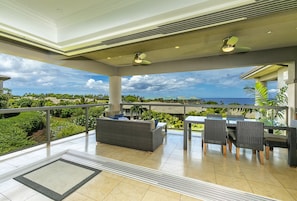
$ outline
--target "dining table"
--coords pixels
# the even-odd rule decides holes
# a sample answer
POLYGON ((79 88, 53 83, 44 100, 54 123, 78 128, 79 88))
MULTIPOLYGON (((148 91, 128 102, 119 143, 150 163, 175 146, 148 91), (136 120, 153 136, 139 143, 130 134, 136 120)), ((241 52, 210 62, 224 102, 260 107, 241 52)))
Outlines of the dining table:
MULTIPOLYGON (((264 124, 264 129, 270 130, 285 130, 287 133, 289 146, 288 151, 288 164, 291 166, 297 166, 297 150, 296 143, 297 145, 296 136, 296 127, 292 127, 285 125, 268 125, 264 124)), ((188 144, 191 139, 192 135, 191 128, 191 124, 204 124, 207 117, 205 116, 188 116, 184 121, 184 127, 183 146, 184 150, 187 150, 188 144)), ((236 130, 236 120, 228 120, 225 118, 221 118, 226 121, 226 126, 229 128, 235 128, 236 130)), ((255 119, 244 119, 244 121, 258 121, 255 119)))

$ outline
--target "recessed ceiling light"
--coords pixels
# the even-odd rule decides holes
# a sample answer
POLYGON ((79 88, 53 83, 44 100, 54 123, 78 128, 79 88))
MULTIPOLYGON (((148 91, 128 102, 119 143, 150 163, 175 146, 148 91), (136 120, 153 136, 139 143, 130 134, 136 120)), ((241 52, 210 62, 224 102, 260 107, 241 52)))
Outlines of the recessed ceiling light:
POLYGON ((175 49, 181 48, 179 46, 175 46, 175 49))
POLYGON ((108 60, 112 59, 110 58, 112 57, 107 57, 108 60))
POLYGON ((266 32, 269 34, 270 34, 273 32, 271 31, 266 32))

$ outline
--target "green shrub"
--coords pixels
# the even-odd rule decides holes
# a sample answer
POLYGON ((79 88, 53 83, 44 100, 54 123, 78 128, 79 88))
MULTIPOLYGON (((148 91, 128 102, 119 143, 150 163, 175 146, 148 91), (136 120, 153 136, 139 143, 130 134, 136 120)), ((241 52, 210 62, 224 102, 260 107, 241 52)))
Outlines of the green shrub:
POLYGON ((16 127, 4 126, 6 125, 2 124, 0 126, 1 131, 0 136, 0 155, 1 155, 14 151, 20 150, 31 146, 36 144, 38 144, 28 137, 26 132, 20 128, 16 127))
POLYGON ((101 114, 103 114, 105 110, 104 106, 99 106, 97 107, 93 107, 89 108, 89 116, 97 118, 101 116, 103 115, 101 114))
POLYGON ((160 122, 166 122, 168 124, 168 128, 174 128, 178 129, 183 128, 183 122, 176 117, 166 113, 157 112, 153 111, 144 111, 142 114, 142 119, 146 120, 147 119, 154 119, 159 121, 160 122))
POLYGON ((58 139, 66 137, 80 133, 84 131, 85 129, 86 128, 73 124, 68 124, 67 126, 62 128, 56 135, 57 140, 58 139))
POLYGON ((51 134, 53 139, 58 139, 69 136, 77 134, 85 131, 85 127, 84 126, 80 126, 73 123, 68 119, 58 118, 52 118, 50 128, 51 126, 51 134))
POLYGON ((23 112, 16 116, 10 118, 2 119, 0 120, 0 124, 5 125, 10 125, 10 126, 22 129, 23 131, 29 135, 31 135, 35 132, 39 130, 44 128, 45 124, 44 125, 44 120, 41 112, 23 112))
MULTIPOLYGON (((85 115, 81 115, 81 116, 76 117, 73 122, 77 125, 81 126, 85 126, 86 124, 86 119, 85 115)), ((89 116, 88 123, 89 130, 90 129, 94 129, 96 124, 96 118, 95 118, 91 116, 89 116)))

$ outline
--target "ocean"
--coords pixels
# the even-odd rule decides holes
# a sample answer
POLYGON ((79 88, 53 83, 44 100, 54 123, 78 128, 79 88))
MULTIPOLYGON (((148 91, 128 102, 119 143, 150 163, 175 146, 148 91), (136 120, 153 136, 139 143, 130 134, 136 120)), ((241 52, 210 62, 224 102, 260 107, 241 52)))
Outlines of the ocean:
POLYGON ((218 103, 219 104, 229 105, 229 104, 233 103, 237 103, 243 105, 254 105, 255 103, 255 99, 253 98, 201 98, 201 100, 203 100, 207 102, 208 101, 213 101, 218 103))

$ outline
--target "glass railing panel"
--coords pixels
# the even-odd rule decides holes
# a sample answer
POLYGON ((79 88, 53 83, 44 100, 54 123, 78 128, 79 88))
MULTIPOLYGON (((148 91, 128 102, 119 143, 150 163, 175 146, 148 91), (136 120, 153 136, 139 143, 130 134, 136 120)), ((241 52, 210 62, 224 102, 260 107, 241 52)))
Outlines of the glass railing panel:
POLYGON ((3 155, 12 152, 24 149, 45 143, 47 140, 45 132, 46 132, 45 125, 45 121, 44 112, 40 111, 29 111, 27 112, 17 112, 11 113, 1 114, 0 125, 0 155, 3 155))
POLYGON ((43 107, 0 109, 0 155, 2 155, 16 151, 22 150, 27 148, 46 143, 49 144, 53 140, 61 139, 70 136, 89 131, 95 129, 96 123, 96 118, 102 116, 108 104, 95 104, 91 105, 84 105, 62 106, 43 107))

